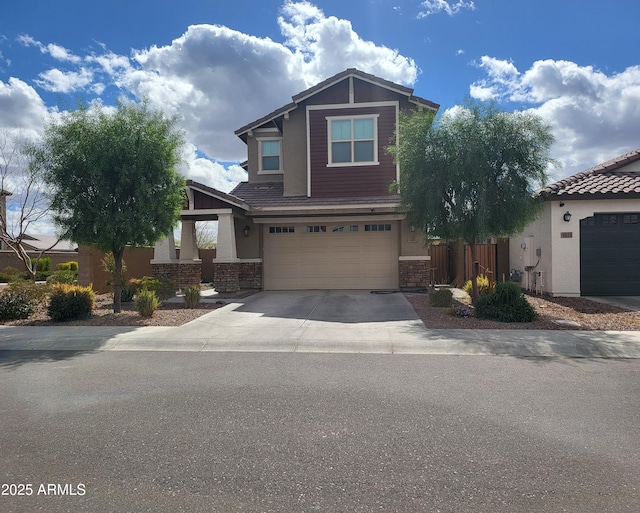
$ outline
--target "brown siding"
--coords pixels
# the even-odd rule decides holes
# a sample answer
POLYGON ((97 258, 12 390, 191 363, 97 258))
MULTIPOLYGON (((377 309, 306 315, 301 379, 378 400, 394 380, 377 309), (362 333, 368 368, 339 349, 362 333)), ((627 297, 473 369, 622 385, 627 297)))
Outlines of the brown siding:
POLYGON ((385 147, 389 145, 394 133, 396 117, 396 109, 392 106, 387 107, 375 107, 310 111, 311 197, 359 197, 387 195, 390 183, 396 179, 396 167, 391 156, 385 152, 385 147), (342 116, 368 114, 380 114, 378 121, 378 154, 379 166, 327 167, 328 159, 328 148, 326 116, 342 116))
POLYGON ((354 79, 354 99, 355 103, 391 101, 397 101, 399 98, 398 93, 389 90, 361 80, 354 79))
POLYGON ((346 79, 312 96, 306 100, 306 104, 311 105, 340 104, 344 104, 349 103, 349 80, 346 79))
POLYGON ((204 194, 198 191, 194 191, 194 209, 225 209, 229 208, 229 204, 222 201, 218 199, 204 194))

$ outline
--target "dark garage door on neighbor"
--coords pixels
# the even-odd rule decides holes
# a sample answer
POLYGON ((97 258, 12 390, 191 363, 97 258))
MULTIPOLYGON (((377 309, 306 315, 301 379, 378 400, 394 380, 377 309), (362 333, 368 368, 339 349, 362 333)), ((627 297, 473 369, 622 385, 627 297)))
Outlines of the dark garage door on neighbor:
POLYGON ((580 277, 581 295, 585 296, 594 295, 640 295, 640 214, 634 213, 624 214, 597 214, 580 221, 580 277))

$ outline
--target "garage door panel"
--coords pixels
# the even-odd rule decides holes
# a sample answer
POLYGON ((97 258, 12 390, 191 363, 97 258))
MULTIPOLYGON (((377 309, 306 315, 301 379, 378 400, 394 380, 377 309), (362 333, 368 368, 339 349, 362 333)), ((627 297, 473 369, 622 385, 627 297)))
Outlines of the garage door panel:
POLYGON ((265 265, 265 288, 269 290, 304 289, 369 289, 398 288, 398 240, 397 223, 394 223, 391 231, 365 232, 363 224, 359 225, 359 231, 332 232, 332 226, 327 226, 326 232, 306 233, 306 225, 296 225, 294 233, 270 233, 268 226, 265 231, 264 261, 265 265))
POLYGON ((582 295, 637 295, 637 291, 640 286, 640 227, 637 214, 599 214, 580 221, 580 286, 582 295))

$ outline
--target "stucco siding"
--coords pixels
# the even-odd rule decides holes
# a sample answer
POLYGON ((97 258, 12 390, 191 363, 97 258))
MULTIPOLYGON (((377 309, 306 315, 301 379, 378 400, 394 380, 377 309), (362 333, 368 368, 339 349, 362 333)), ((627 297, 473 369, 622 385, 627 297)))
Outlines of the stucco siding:
POLYGON ((306 109, 302 108, 298 108, 290 113, 290 119, 283 121, 283 153, 284 175, 284 196, 298 196, 307 194, 307 164, 306 141, 306 109))

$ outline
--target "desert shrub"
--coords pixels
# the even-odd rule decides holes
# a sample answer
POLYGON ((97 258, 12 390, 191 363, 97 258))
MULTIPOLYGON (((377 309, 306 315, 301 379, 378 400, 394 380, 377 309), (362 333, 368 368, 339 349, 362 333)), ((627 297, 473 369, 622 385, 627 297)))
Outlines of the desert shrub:
POLYGON ((455 317, 464 318, 473 317, 474 315, 473 309, 467 305, 458 305, 453 308, 451 314, 455 317))
POLYGON ((121 293, 120 291, 121 302, 125 303, 133 300, 135 292, 135 288, 130 281, 121 285, 121 293))
POLYGON ((475 304, 475 317, 497 320, 503 322, 531 322, 537 318, 537 313, 524 296, 518 284, 513 282, 496 283, 494 293, 479 297, 475 304))
POLYGON ((55 284, 52 287, 48 309, 48 314, 54 321, 64 321, 89 317, 95 305, 95 293, 91 286, 83 287, 77 285, 65 284, 55 284))
POLYGON ((200 288, 197 284, 186 288, 184 292, 184 300, 186 308, 196 308, 200 300, 201 294, 200 288))
MULTIPOLYGON (((477 280, 478 292, 479 296, 487 295, 492 293, 494 289, 494 285, 486 276, 482 275, 478 275, 477 280)), ((470 279, 463 285, 463 289, 470 297, 472 294, 472 283, 470 279)))
POLYGON ((438 307, 450 307, 452 303, 452 299, 453 295, 451 290, 447 288, 443 288, 439 289, 430 291, 429 296, 429 301, 431 306, 438 307))
POLYGON ((146 290, 155 292, 157 296, 160 300, 164 300, 174 296, 177 288, 174 281, 166 278, 159 279, 151 276, 144 276, 141 278, 134 280, 136 291, 146 290))
POLYGON ((10 266, 6 266, 0 273, 0 283, 9 283, 19 279, 19 271, 15 268, 10 266))
POLYGON ((33 266, 37 259, 36 270, 38 272, 49 272, 51 269, 51 259, 48 257, 42 257, 38 259, 34 258, 31 258, 31 263, 33 266))
POLYGON ((67 261, 69 262, 64 262, 57 264, 56 269, 59 271, 71 271, 78 272, 79 267, 77 261, 67 261))
POLYGON ((78 284, 78 279, 77 272, 70 270, 57 270, 52 273, 46 280, 48 284, 78 284))
POLYGON ((135 301, 136 309, 142 317, 151 317, 160 304, 160 302, 155 292, 150 290, 144 289, 139 289, 135 297, 135 301))
POLYGON ((7 289, 0 294, 0 321, 7 321, 27 318, 35 312, 36 304, 34 300, 30 299, 28 295, 20 291, 14 291, 7 289))
POLYGON ((50 286, 43 284, 37 284, 31 281, 14 281, 9 284, 8 289, 9 291, 23 294, 37 305, 44 305, 46 302, 51 291, 50 286))

